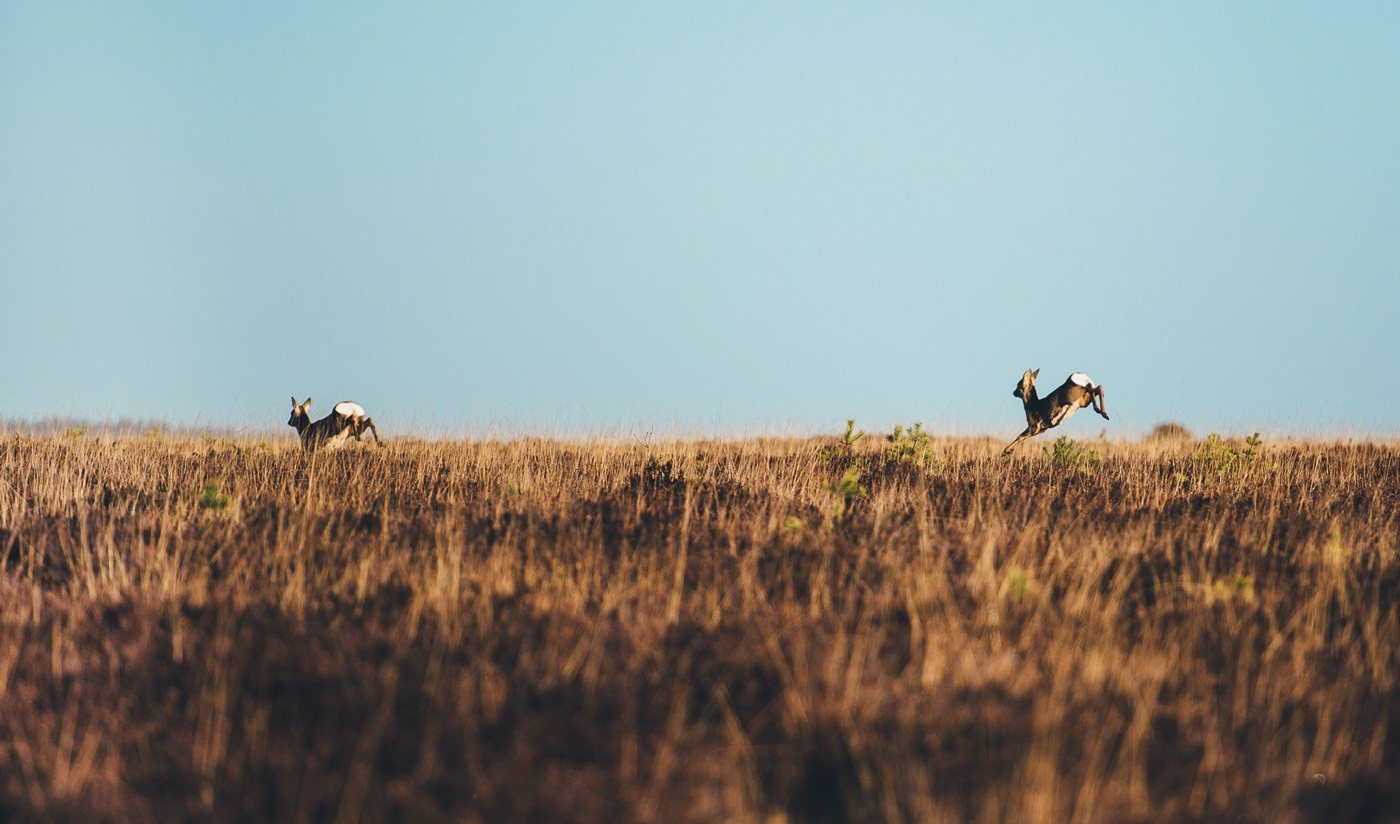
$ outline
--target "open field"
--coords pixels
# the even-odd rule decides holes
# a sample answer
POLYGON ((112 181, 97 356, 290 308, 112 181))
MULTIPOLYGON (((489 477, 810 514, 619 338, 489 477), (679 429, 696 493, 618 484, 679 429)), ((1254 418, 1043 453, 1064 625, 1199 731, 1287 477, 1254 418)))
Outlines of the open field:
POLYGON ((976 439, 753 440, 729 442, 410 442, 306 456, 290 440, 0 434, 0 820, 530 821, 1323 822, 1396 820, 1400 796, 1400 444, 1157 441, 1085 444, 1095 455, 1040 437, 1003 461, 999 442, 976 439))

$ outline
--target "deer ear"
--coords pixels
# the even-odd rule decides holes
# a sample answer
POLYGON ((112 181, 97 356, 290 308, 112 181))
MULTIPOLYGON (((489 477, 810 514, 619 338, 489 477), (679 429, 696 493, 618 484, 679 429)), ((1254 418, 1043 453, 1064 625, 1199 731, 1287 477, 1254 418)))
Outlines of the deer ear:
POLYGON ((1037 369, 1033 371, 1032 376, 1031 374, 1032 379, 1038 378, 1038 375, 1040 370, 1038 369, 1037 369))
POLYGON ((294 395, 293 397, 292 395, 291 400, 292 404, 294 407, 299 406, 299 405, 294 395))
POLYGON ((304 408, 308 409, 311 407, 312 399, 309 395, 306 400, 302 405, 304 408))

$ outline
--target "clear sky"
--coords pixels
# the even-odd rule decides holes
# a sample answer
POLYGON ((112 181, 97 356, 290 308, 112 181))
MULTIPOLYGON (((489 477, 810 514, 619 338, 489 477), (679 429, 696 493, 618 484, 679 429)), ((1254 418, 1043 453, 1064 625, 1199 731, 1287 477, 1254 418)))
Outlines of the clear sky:
POLYGON ((1083 412, 1065 431, 1133 435, 1169 419, 1200 429, 1400 432, 1400 322, 1400 5, 1392 3, 518 3, 368 4, 338 3, 4 3, 0 19, 0 418, 158 419, 187 424, 281 426, 292 394, 315 396, 318 414, 345 397, 367 406, 384 433, 438 427, 624 431, 648 427, 724 432, 922 421, 932 428, 1013 436, 1025 422, 1012 388, 1025 367, 1042 367, 1042 387, 1083 370, 1105 386, 1110 425, 1083 412))

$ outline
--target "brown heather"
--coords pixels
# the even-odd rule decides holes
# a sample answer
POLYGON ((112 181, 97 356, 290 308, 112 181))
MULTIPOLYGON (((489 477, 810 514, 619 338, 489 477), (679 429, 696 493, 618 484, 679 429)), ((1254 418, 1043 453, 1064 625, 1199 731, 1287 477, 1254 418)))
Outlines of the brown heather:
POLYGON ((872 437, 845 454, 830 439, 711 442, 408 442, 308 456, 290 442, 198 438, 39 436, 0 435, 0 820, 113 820, 737 822, 859 821, 984 822, 1389 821, 1400 807, 1400 562, 1400 445, 1376 443, 1268 442, 1250 461, 1192 459, 1200 443, 1182 438, 1092 445, 1102 462, 1057 467, 1035 441, 1004 461, 990 439, 933 439, 923 462, 896 460, 872 437), (864 489, 839 515, 834 483, 855 466, 864 489))

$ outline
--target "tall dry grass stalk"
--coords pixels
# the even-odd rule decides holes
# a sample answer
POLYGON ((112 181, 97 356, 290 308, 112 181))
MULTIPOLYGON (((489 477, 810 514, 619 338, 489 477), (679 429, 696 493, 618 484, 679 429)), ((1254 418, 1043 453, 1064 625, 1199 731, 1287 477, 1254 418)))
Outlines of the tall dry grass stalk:
POLYGON ((1121 822, 1382 820, 1400 804, 1400 705, 1395 702, 1399 637, 1400 446, 1376 443, 1093 443, 1094 459, 1031 448, 1006 461, 990 439, 935 439, 900 454, 871 437, 845 448, 832 439, 662 443, 418 442, 308 456, 290 443, 189 437, 8 436, 0 440, 0 818, 50 820, 210 818, 228 820, 1121 822))

